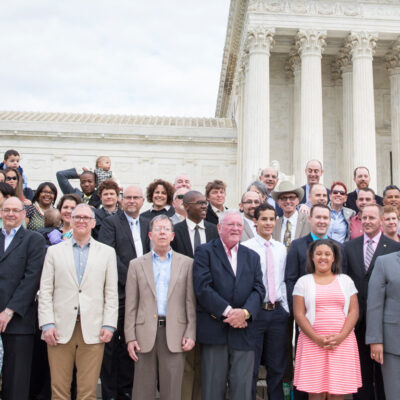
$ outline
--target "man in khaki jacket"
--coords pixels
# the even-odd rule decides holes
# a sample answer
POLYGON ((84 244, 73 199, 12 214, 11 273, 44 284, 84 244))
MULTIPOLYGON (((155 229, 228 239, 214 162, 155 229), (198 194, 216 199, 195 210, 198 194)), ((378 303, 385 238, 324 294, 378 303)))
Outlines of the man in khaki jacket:
POLYGON ((125 337, 128 344, 128 352, 132 359, 136 362, 132 397, 136 400, 147 400, 155 398, 157 370, 159 378, 161 399, 166 400, 175 400, 180 398, 185 358, 185 352, 191 350, 195 343, 196 322, 195 299, 192 274, 193 260, 171 250, 170 244, 174 237, 173 226, 169 218, 164 215, 160 215, 151 220, 149 236, 153 245, 153 250, 142 257, 132 260, 129 267, 126 286, 125 327, 125 337))
POLYGON ((95 399, 97 382, 99 377, 105 342, 109 342, 117 325, 118 305, 116 255, 114 249, 91 238, 91 231, 95 224, 94 210, 86 204, 80 204, 72 211, 72 221, 73 237, 69 240, 48 248, 41 279, 39 302, 39 324, 43 332, 42 337, 48 345, 48 354, 51 376, 52 400, 69 399, 74 363, 77 368, 77 399, 95 399))

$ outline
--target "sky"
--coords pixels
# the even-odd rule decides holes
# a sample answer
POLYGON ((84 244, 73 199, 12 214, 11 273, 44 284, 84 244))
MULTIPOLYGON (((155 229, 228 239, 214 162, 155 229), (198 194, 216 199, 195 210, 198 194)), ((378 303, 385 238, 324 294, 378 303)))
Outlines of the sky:
POLYGON ((214 117, 215 112, 230 0, 34 0, 0 0, 0 110, 147 115, 172 116, 214 117))

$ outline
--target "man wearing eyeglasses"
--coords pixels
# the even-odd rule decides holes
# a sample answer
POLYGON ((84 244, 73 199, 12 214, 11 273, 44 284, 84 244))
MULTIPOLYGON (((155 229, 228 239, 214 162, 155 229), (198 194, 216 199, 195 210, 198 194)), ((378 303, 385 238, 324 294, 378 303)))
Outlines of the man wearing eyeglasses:
POLYGON ((118 281, 119 313, 117 330, 110 343, 106 344, 101 373, 102 395, 103 400, 122 399, 129 399, 132 391, 134 371, 134 364, 127 351, 124 334, 125 292, 125 284, 130 261, 150 251, 150 242, 148 237, 149 221, 139 216, 144 200, 141 188, 132 185, 125 188, 122 200, 123 213, 105 218, 99 232, 98 240, 114 248, 117 256, 118 281))
MULTIPOLYGON (((183 198, 183 203, 187 216, 185 220, 179 223, 174 226, 175 236, 171 246, 174 250, 189 257, 194 258, 194 254, 197 247, 219 237, 216 225, 204 220, 206 216, 208 204, 205 196, 201 193, 197 191, 188 191, 183 198)), ((186 355, 185 370, 182 388, 182 400, 199 400, 201 395, 200 384, 200 349, 198 345, 186 355)))
POLYGON ((2 376, 3 399, 12 400, 27 400, 29 396, 29 384, 34 340, 36 311, 35 298, 39 285, 46 245, 44 238, 38 233, 24 229, 22 223, 26 215, 23 203, 16 197, 10 197, 3 202, 1 211, 3 222, 3 227, 0 234, 0 332, 4 347, 4 360, 2 376))
POLYGON ((117 326, 118 312, 118 300, 116 256, 113 249, 91 238, 91 232, 96 222, 93 208, 85 204, 78 204, 72 212, 72 239, 48 248, 42 274, 39 298, 39 325, 43 331, 42 338, 46 340, 51 377, 52 399, 65 399, 70 398, 72 372, 75 364, 77 371, 77 398, 94 400, 104 351, 104 344, 110 341, 117 326))
POLYGON ((241 243, 254 237, 256 233, 256 230, 254 222, 254 214, 255 208, 261 204, 261 200, 260 195, 256 192, 252 191, 248 191, 242 195, 241 203, 240 201, 239 205, 240 211, 244 212, 243 213, 244 219, 244 227, 241 239, 241 243))
POLYGON ((144 400, 155 399, 157 372, 161 399, 166 400, 180 400, 182 380, 185 362, 185 352, 189 351, 195 346, 196 332, 196 322, 195 299, 193 287, 192 259, 171 250, 170 244, 174 237, 173 225, 170 219, 165 215, 160 215, 152 218, 149 235, 154 249, 141 257, 131 261, 129 268, 126 286, 125 333, 130 356, 135 362, 135 374, 133 386, 132 398, 136 400, 144 400))

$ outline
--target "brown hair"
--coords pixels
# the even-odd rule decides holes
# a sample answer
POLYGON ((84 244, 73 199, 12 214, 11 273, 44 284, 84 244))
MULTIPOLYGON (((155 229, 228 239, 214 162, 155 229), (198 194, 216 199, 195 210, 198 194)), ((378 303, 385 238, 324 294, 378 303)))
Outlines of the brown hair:
POLYGON ((224 189, 222 190, 226 191, 226 184, 221 180, 215 180, 211 182, 208 182, 205 188, 205 194, 206 198, 208 198, 211 190, 216 189, 224 189))
POLYGON ((149 203, 153 203, 153 195, 158 185, 159 185, 163 186, 167 193, 167 205, 171 205, 173 200, 174 188, 172 184, 164 180, 160 179, 155 179, 146 189, 146 198, 149 203))
MULTIPOLYGON (((21 175, 17 169, 11 168, 6 168, 4 171, 4 173, 6 177, 7 178, 7 173, 12 172, 13 172, 16 174, 17 178, 17 185, 15 189, 15 193, 18 198, 23 201, 25 198, 23 191, 23 179, 21 175)), ((5 182, 7 183, 7 179, 6 178, 5 182)))
POLYGON ((60 212, 65 201, 68 200, 75 201, 77 205, 81 203, 82 203, 82 201, 80 197, 76 194, 72 193, 68 194, 66 194, 61 197, 57 205, 57 208, 60 212))
POLYGON ((97 190, 99 198, 100 197, 102 196, 102 192, 105 190, 114 190, 116 193, 118 197, 120 193, 120 191, 118 184, 114 181, 115 180, 110 179, 108 180, 102 181, 97 190))
POLYGON ((315 251, 319 246, 324 245, 328 246, 332 250, 334 257, 334 261, 331 267, 332 274, 338 274, 342 273, 341 260, 341 254, 340 249, 337 243, 330 239, 323 239, 317 240, 312 242, 309 247, 307 252, 306 269, 305 268, 306 273, 315 273, 315 265, 313 261, 313 258, 315 251))
POLYGON ((397 208, 391 205, 385 205, 383 208, 383 214, 394 213, 396 214, 399 219, 399 212, 397 208))

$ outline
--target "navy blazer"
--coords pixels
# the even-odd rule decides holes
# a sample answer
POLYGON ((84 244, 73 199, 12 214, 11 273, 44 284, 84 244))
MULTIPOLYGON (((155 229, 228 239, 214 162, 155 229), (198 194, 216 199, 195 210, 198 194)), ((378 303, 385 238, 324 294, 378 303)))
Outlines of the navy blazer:
MULTIPOLYGON (((98 241, 107 244, 115 249, 117 258, 118 280, 118 290, 120 303, 123 303, 125 298, 125 287, 130 260, 138 257, 136 251, 132 234, 131 228, 124 212, 104 218, 98 236, 98 241)), ((141 217, 139 217, 142 244, 143 248, 143 255, 150 251, 150 241, 148 236, 149 226, 148 220, 141 217)))
MULTIPOLYGON (((288 303, 291 314, 293 315, 293 290, 296 283, 298 279, 302 276, 306 274, 306 266, 307 254, 309 245, 313 242, 313 239, 310 232, 310 234, 294 240, 292 242, 287 256, 285 274, 285 279, 287 294, 288 303)), ((342 250, 342 244, 332 239, 330 240, 334 241, 342 250)), ((345 274, 345 267, 343 264, 343 271, 345 274)), ((343 250, 342 253, 343 256, 343 250)))
POLYGON ((194 287, 197 303, 197 342, 205 344, 220 344, 227 345, 236 350, 253 350, 254 344, 251 333, 252 321, 257 315, 264 300, 266 291, 262 279, 262 274, 259 255, 255 252, 239 243, 237 259, 237 272, 235 276, 220 239, 219 238, 196 248, 193 271, 194 287), (233 328, 228 324, 223 322, 224 318, 223 313, 229 304, 233 308, 243 308, 248 310, 251 315, 246 328, 233 328))
MULTIPOLYGON (((305 204, 307 203, 306 194, 306 185, 304 185, 301 187, 304 191, 304 195, 302 199, 301 199, 299 204, 305 204)), ((328 201, 329 203, 329 199, 330 189, 326 187, 327 193, 328 201)))
POLYGON ((36 232, 30 231, 20 227, 4 253, 4 236, 0 231, 0 310, 4 310, 7 307, 14 311, 14 315, 6 328, 5 333, 12 334, 34 334, 36 327, 36 305, 35 300, 36 294, 39 288, 46 248, 46 242, 43 236, 36 232))

